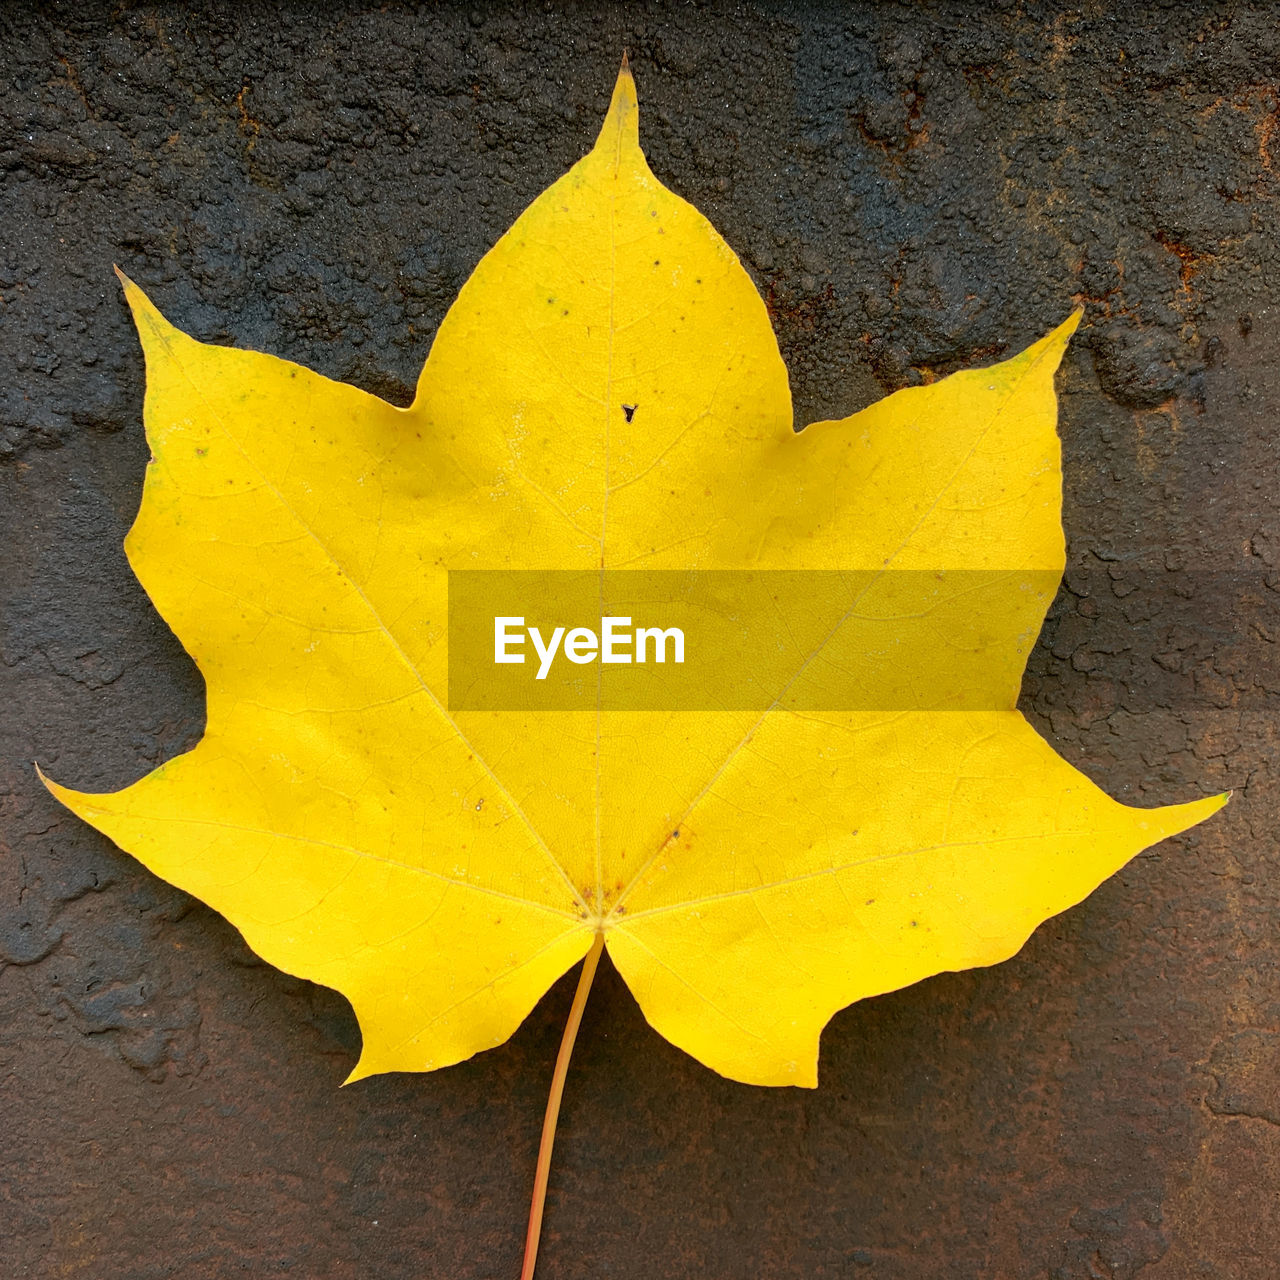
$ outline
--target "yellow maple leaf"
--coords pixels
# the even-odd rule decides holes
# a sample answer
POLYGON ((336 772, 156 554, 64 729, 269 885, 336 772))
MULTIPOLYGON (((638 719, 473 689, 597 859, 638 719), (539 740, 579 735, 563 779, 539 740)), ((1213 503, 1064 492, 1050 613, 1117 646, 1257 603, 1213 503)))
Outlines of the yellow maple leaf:
POLYGON ((352 1075, 443 1067, 505 1040, 559 975, 605 946, 655 1029, 713 1069, 747 1083, 815 1085, 820 1031, 838 1008, 944 970, 996 963, 1144 848, 1209 816, 1226 797, 1152 810, 1115 803, 1042 741, 1015 709, 1025 657, 1064 564, 1053 375, 1078 316, 1009 361, 897 393, 855 416, 793 433, 787 378, 763 303, 738 260, 702 215, 655 180, 639 147, 634 83, 624 67, 595 149, 533 203, 476 269, 440 328, 407 411, 268 355, 201 344, 170 325, 134 284, 125 284, 147 358, 146 429, 154 456, 126 550, 139 579, 205 675, 209 724, 200 745, 114 795, 49 787, 62 801, 161 876, 220 910, 271 964, 345 993, 359 1017, 364 1049, 352 1075), (796 683, 822 681, 817 650, 799 663, 785 692, 760 709, 458 710, 447 700, 450 571, 533 570, 841 571, 866 577, 837 630, 893 621, 892 662, 868 678, 885 705, 827 712, 794 701, 796 683), (937 579, 928 616, 902 608, 900 584, 927 572, 937 579), (947 702, 972 682, 995 692, 985 707, 947 702), (893 681, 935 691, 917 706, 892 701, 893 681), (1024 572, 1048 574, 1049 591, 1028 591, 1024 572))

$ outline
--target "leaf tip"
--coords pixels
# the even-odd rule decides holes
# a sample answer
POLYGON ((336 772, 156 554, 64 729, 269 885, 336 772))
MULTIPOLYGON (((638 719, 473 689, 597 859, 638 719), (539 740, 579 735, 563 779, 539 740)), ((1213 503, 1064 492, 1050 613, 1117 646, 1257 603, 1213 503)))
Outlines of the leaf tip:
POLYGON ((39 780, 48 792, 61 804, 81 818, 88 820, 85 808, 83 803, 86 798, 83 793, 70 789, 59 784, 44 773, 38 762, 34 761, 32 763, 39 780))
POLYGON ((340 1084, 339 1088, 344 1088, 376 1073, 366 1065, 363 1053, 360 1058, 347 1076, 340 1084))
POLYGON ((149 337, 170 337, 179 332, 163 315, 142 289, 116 265, 112 266, 124 290, 125 298, 133 317, 136 328, 145 347, 149 337))
POLYGON ((57 799, 62 800, 65 789, 55 782, 50 779, 42 770, 38 762, 33 760, 32 763, 38 778, 47 790, 57 799))
POLYGON ((1083 308, 1077 308, 1062 322, 1009 362, 1010 367, 1022 363, 1026 369, 1036 368, 1050 375, 1058 368, 1070 339, 1076 331, 1083 315, 1083 308))
POLYGON ((1145 819, 1157 831, 1156 840, 1162 840, 1189 830, 1210 818, 1224 807, 1232 797, 1232 791, 1227 791, 1185 803, 1163 807, 1159 809, 1144 811, 1145 819))
POLYGON ((359 1008, 355 1012, 361 1032, 362 1042, 357 1061, 342 1081, 340 1087, 345 1088, 362 1080, 394 1068, 384 1060, 379 1060, 379 1055, 373 1051, 373 1037, 375 1033, 362 1017, 359 1008))
POLYGON ((1225 807, 1233 799, 1234 791, 1231 789, 1209 796, 1199 802, 1192 802, 1192 804, 1198 804, 1205 812, 1206 817, 1210 816, 1225 807))
POLYGON ((1052 349, 1059 358, 1078 328, 1084 314, 1084 307, 1077 307, 1067 318, 1058 325, 1041 341, 1046 348, 1052 349))
POLYGON ((639 149, 638 120, 638 102, 634 78, 631 71, 628 56, 625 50, 613 91, 609 108, 597 141, 597 147, 606 146, 619 152, 629 148, 639 149))

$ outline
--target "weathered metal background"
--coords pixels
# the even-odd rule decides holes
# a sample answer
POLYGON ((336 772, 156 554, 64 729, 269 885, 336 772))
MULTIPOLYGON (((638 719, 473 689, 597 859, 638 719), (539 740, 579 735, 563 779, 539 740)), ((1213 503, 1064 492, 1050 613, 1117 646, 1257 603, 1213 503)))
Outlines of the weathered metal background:
POLYGON ((1280 20, 1271 4, 952 5, 467 7, 74 4, 6 4, 0 14, 0 464, 4 638, 0 701, 0 1248, 5 1276, 218 1280, 234 1275, 422 1280, 514 1277, 544 1094, 572 982, 558 985, 510 1044, 441 1074, 376 1078, 339 1092, 359 1034, 341 998, 261 966, 222 920, 145 872, 43 795, 31 761, 84 788, 116 788, 196 741, 202 725, 202 683, 128 572, 120 544, 138 502, 144 459, 141 357, 110 267, 116 260, 197 336, 265 348, 404 403, 446 305, 489 244, 594 138, 623 47, 631 51, 652 167, 723 230, 769 299, 803 420, 844 414, 897 386, 1019 348, 1083 301, 1088 314, 1061 376, 1070 548, 1083 585, 1062 595, 1031 665, 1026 709, 1052 741, 1113 794, 1147 804, 1237 787, 1227 813, 1142 857, 999 968, 940 978, 839 1014, 826 1034, 819 1091, 759 1091, 716 1078, 651 1033, 611 970, 593 993, 563 1116, 541 1273, 545 1280, 598 1277, 1270 1279, 1280 1250, 1280 880, 1275 839, 1278 681, 1261 672, 1276 635, 1265 609, 1280 570, 1277 470, 1277 197, 1280 193, 1280 20), (1235 571, 1252 583, 1247 624, 1186 592, 1137 617, 1106 584, 1109 567, 1235 571), (1131 694, 1109 674, 1116 662, 1186 677, 1174 694, 1131 694))

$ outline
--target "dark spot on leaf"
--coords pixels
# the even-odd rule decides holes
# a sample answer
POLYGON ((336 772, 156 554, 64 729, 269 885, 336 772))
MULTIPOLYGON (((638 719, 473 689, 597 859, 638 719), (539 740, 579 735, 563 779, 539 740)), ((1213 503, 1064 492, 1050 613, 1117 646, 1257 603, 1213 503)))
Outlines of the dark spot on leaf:
POLYGON ((638 406, 633 404, 623 404, 622 407, 625 417, 626 422, 632 422, 634 414, 638 406))

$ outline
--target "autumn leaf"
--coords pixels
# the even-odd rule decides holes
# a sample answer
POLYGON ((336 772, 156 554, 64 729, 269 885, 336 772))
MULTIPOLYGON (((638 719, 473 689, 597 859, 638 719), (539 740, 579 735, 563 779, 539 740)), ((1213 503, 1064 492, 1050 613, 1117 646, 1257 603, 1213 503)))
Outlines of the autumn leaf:
POLYGON ((1014 709, 1024 664, 1065 561, 1053 378, 1077 316, 1008 362, 899 392, 857 415, 793 433, 787 378, 763 302, 736 257, 702 215, 655 180, 639 147, 634 83, 624 67, 595 149, 536 200, 479 265, 441 326, 408 410, 268 355, 201 344, 171 326, 132 282, 125 285, 147 358, 146 428, 153 455, 127 552, 139 580, 199 665, 208 687, 208 728, 197 747, 116 794, 86 794, 49 782, 54 795, 158 874, 220 910, 268 962, 346 994, 359 1017, 364 1049, 351 1075, 445 1067, 506 1039, 560 974, 606 947, 652 1026, 709 1067, 740 1082, 815 1085, 820 1031, 840 1007, 938 973, 1007 959, 1041 921, 1074 904, 1141 850, 1208 817, 1225 797, 1151 810, 1119 805, 1056 754, 1014 709), (856 605, 832 630, 893 623, 892 678, 934 690, 918 705, 835 711, 796 708, 792 684, 822 679, 824 642, 798 664, 787 693, 760 709, 518 712, 451 708, 447 693, 449 572, 472 569, 834 571, 867 575, 856 605), (901 608, 901 584, 927 571, 937 579, 929 612, 901 608), (979 680, 995 691, 988 706, 953 707, 947 696, 979 680), (1049 591, 1027 591, 1023 571, 1048 574, 1049 591))

